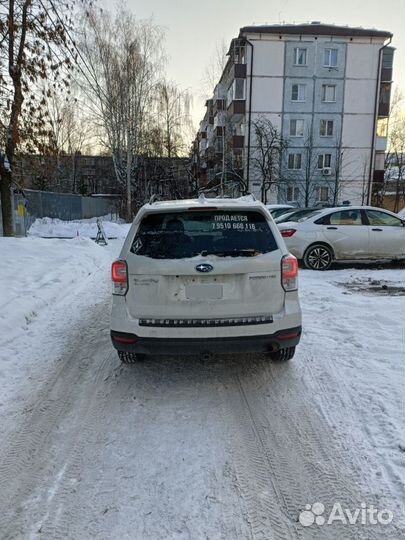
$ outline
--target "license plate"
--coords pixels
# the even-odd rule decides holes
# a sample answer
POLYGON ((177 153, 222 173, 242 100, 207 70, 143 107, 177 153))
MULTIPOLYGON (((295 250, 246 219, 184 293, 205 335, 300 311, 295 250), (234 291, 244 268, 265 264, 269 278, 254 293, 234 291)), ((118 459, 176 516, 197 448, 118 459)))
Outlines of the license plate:
POLYGON ((218 284, 193 284, 185 287, 186 297, 188 299, 221 299, 223 296, 223 289, 222 285, 218 284))

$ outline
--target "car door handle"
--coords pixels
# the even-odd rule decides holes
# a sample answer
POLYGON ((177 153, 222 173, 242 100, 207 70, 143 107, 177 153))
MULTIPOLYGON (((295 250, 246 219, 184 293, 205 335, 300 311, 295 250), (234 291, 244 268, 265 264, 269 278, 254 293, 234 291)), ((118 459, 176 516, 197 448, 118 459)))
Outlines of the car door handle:
POLYGON ((326 228, 329 230, 336 230, 339 228, 337 227, 330 226, 326 228))
POLYGON ((382 232, 383 230, 379 228, 372 228, 372 231, 377 231, 382 232))

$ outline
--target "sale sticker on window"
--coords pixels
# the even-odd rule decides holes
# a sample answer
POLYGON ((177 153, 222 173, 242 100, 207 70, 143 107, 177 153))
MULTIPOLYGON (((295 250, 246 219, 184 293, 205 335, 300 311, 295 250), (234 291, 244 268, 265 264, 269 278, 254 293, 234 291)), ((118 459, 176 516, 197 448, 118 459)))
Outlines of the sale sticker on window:
POLYGON ((239 214, 220 214, 214 216, 214 220, 212 224, 213 230, 237 230, 241 231, 252 230, 256 230, 255 223, 249 223, 248 216, 239 214))

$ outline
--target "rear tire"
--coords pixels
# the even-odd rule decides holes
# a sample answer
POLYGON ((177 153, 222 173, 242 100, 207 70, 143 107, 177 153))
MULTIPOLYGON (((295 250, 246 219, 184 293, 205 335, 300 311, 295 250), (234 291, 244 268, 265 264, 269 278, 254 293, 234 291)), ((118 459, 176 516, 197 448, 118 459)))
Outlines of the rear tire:
POLYGON ((309 246, 304 254, 303 261, 305 267, 312 270, 324 271, 329 269, 331 267, 333 260, 333 253, 331 248, 326 245, 322 244, 314 244, 309 246))
POLYGON ((288 361, 292 359, 295 353, 295 346, 291 347, 290 347, 279 349, 278 351, 270 353, 269 354, 271 360, 277 362, 284 362, 288 361))
POLYGON ((143 359, 141 355, 129 352, 118 351, 118 356, 122 363, 127 364, 133 364, 137 363, 143 359))

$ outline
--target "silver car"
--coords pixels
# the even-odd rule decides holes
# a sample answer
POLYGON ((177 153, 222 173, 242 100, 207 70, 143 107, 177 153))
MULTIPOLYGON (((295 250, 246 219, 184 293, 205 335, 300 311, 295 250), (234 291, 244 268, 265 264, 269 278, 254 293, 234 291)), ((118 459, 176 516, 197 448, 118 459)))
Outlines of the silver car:
POLYGON ((305 216, 301 221, 289 221, 278 225, 280 231, 290 252, 303 262, 306 267, 315 270, 328 270, 334 260, 380 260, 384 259, 399 260, 405 259, 405 220, 392 212, 380 208, 361 206, 346 206, 318 210, 314 210, 313 214, 305 216))

